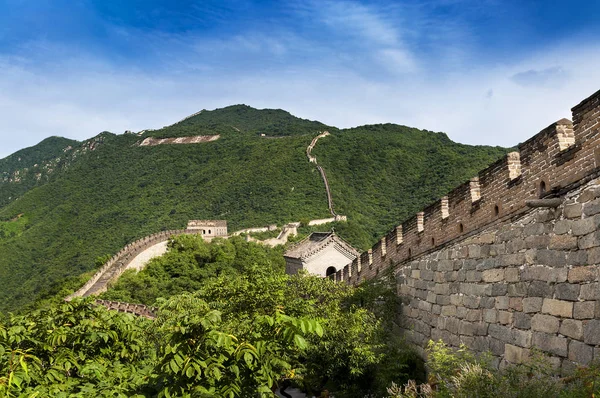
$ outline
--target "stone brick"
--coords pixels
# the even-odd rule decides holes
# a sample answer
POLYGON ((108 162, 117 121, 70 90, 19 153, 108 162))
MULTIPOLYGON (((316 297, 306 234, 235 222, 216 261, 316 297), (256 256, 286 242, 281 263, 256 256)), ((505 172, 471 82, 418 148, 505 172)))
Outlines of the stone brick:
POLYGON ((486 282, 496 282, 503 281, 504 279, 504 273, 505 273, 504 269, 489 269, 491 270, 487 270, 483 271, 481 276, 483 281, 486 282))
POLYGON ((469 282, 478 282, 482 280, 482 273, 479 271, 474 270, 470 270, 466 272, 466 281, 469 282))
POLYGON ((476 265, 476 269, 480 271, 481 271, 498 267, 498 262, 496 258, 494 257, 488 257, 478 261, 476 265))
POLYGON ((544 249, 548 247, 550 242, 550 237, 547 235, 539 235, 535 236, 528 236, 523 240, 525 248, 532 249, 544 249))
POLYGON ((576 249, 578 246, 578 239, 576 236, 566 235, 554 235, 550 237, 549 249, 560 250, 567 250, 576 249))
POLYGON ((562 283, 555 286, 555 297, 560 300, 577 301, 579 296, 580 290, 580 286, 576 284, 566 283, 562 283))
POLYGON ((539 314, 535 314, 531 320, 531 329, 535 331, 539 331, 547 333, 557 333, 559 329, 560 323, 559 319, 555 317, 548 315, 539 314))
POLYGON ((520 279, 520 270, 517 268, 509 268, 505 269, 505 281, 508 282, 518 282, 520 279))
POLYGON ((441 310, 441 315, 446 316, 456 316, 457 311, 457 307, 453 305, 446 305, 448 306, 443 306, 441 310))
POLYGON ((567 279, 568 269, 564 268, 552 268, 545 266, 542 265, 538 266, 532 266, 524 268, 521 274, 521 280, 538 280, 548 282, 565 282, 567 279))
POLYGON ((470 309, 469 311, 468 309, 466 316, 465 315, 465 320, 472 322, 477 322, 481 321, 482 315, 482 313, 480 309, 470 309))
POLYGON ((573 303, 561 300, 551 299, 546 297, 543 302, 542 308, 542 312, 548 314, 564 317, 572 317, 573 311, 573 303))
POLYGON ((526 297, 528 298, 523 298, 523 311, 526 313, 535 313, 540 312, 542 308, 543 298, 539 297, 526 297))
POLYGON ((596 303, 593 301, 586 301, 584 302, 578 302, 574 303, 573 317, 576 319, 589 319, 594 318, 595 313, 595 309, 596 303))
POLYGON ((479 245, 469 245, 468 248, 468 257, 471 258, 480 258, 481 256, 481 246, 479 245))
POLYGON ((450 293, 450 285, 448 284, 436 284, 434 291, 436 294, 447 295, 450 293))
POLYGON ((426 301, 431 303, 433 304, 437 303, 436 302, 437 295, 434 293, 430 291, 427 294, 427 296, 426 301))
POLYGON ((489 344, 489 348, 491 353, 498 356, 503 355, 505 352, 505 342, 499 340, 494 338, 488 338, 489 344))
POLYGON ((568 220, 560 220, 555 223, 554 229, 554 233, 559 235, 568 233, 571 229, 573 222, 574 221, 568 220))
POLYGON ((522 238, 517 240, 513 240, 506 243, 506 252, 511 254, 519 252, 527 247, 525 242, 522 238))
POLYGON ((587 323, 584 327, 584 343, 592 345, 600 345, 600 320, 596 319, 588 320, 587 323))
POLYGON ((588 256, 588 260, 589 264, 599 264, 600 262, 600 247, 595 247, 587 250, 588 256))
POLYGON ((539 235, 543 234, 545 230, 544 225, 543 223, 531 223, 533 224, 526 225, 523 232, 525 236, 539 235))
POLYGON ((459 306, 462 305, 463 295, 461 294, 454 294, 450 295, 450 303, 455 306, 459 306))
POLYGON ((480 307, 483 308, 487 309, 491 309, 495 308, 495 304, 496 302, 494 297, 482 297, 480 301, 480 307))
POLYGON ((554 290, 553 286, 546 282, 540 281, 535 280, 530 283, 527 290, 527 295, 534 297, 543 297, 552 298, 554 290))
POLYGON ((565 336, 570 337, 577 340, 581 340, 583 337, 583 326, 582 321, 570 319, 566 319, 562 321, 559 331, 559 333, 565 336))
POLYGON ((530 329, 531 327, 531 316, 521 312, 516 312, 514 313, 513 314, 513 324, 516 328, 523 329, 530 329))
POLYGON ((446 327, 446 331, 447 330, 451 333, 456 335, 458 333, 460 321, 458 319, 454 318, 448 318, 445 323, 446 327))
POLYGON ((515 296, 526 296, 527 292, 527 286, 525 283, 519 282, 519 283, 508 284, 508 296, 514 297, 515 296))
POLYGON ((495 308, 498 310, 505 310, 509 308, 509 297, 503 296, 505 297, 496 297, 496 303, 495 308))
POLYGON ((571 228, 573 235, 579 236, 588 234, 594 231, 597 226, 595 217, 589 217, 591 218, 582 219, 573 221, 571 228))
POLYGON ((507 311, 505 311, 500 310, 497 314, 498 323, 505 325, 511 324, 512 322, 512 313, 507 311))
POLYGON ((466 317, 468 310, 466 307, 457 307, 456 310, 456 317, 463 319, 466 317))
POLYGON ((449 305, 451 304, 450 300, 450 296, 441 295, 437 295, 436 300, 436 304, 441 305, 449 305))
POLYGON ((526 361, 529 357, 529 350, 527 349, 516 346, 509 344, 505 344, 504 359, 510 362, 515 364, 519 364, 526 361))
POLYGON ((483 321, 485 322, 492 323, 496 323, 497 321, 497 311, 494 309, 486 309, 484 310, 483 311, 483 321))
POLYGON ((587 202, 596 198, 600 196, 600 187, 591 187, 593 188, 589 188, 582 192, 580 196, 579 197, 579 201, 583 203, 587 202))
POLYGON ((582 205, 578 203, 573 203, 575 204, 566 205, 564 208, 563 213, 565 217, 570 218, 581 218, 583 211, 583 207, 582 205))
POLYGON ((489 295, 494 297, 499 296, 504 296, 507 294, 508 290, 508 285, 504 283, 495 283, 491 285, 491 290, 489 294, 489 295))
POLYGON ((511 338, 512 331, 511 329, 505 326, 500 325, 496 324, 490 324, 488 330, 490 336, 504 342, 511 342, 512 336, 511 338))
POLYGON ((509 300, 509 309, 517 311, 522 311, 523 309, 522 298, 520 297, 510 297, 509 300))
POLYGON ((475 335, 475 325, 470 322, 465 321, 461 321, 459 325, 459 334, 462 335, 472 336, 475 335))
POLYGON ((501 244, 493 244, 489 246, 489 255, 493 257, 498 255, 505 254, 506 252, 505 244, 503 243, 499 243, 501 244))
POLYGON ((531 346, 532 338, 532 332, 530 331, 521 330, 515 329, 511 329, 510 338, 509 343, 522 347, 526 347, 526 348, 531 346))
POLYGON ((583 212, 585 216, 591 216, 600 213, 600 200, 596 199, 596 200, 586 203, 583 207, 583 212))
POLYGON ((600 246, 600 231, 593 231, 595 232, 582 236, 580 236, 578 242, 578 247, 581 249, 588 249, 594 247, 600 246))
POLYGON ((516 253, 512 254, 508 254, 499 256, 498 259, 499 265, 506 267, 507 266, 513 266, 517 265, 518 266, 522 265, 526 263, 526 260, 525 253, 516 253))
POLYGON ((464 296, 463 299, 463 305, 468 308, 479 308, 480 301, 480 297, 476 296, 464 296))
POLYGON ((577 250, 575 251, 567 252, 566 255, 566 261, 568 265, 574 266, 587 265, 588 261, 588 254, 586 251, 582 250, 577 250))
POLYGON ((587 344, 574 340, 570 340, 568 348, 568 358, 572 361, 578 363, 582 365, 588 365, 593 359, 593 348, 587 344))
POLYGON ((552 335, 540 332, 535 332, 533 335, 532 345, 536 347, 543 351, 562 357, 566 357, 568 353, 568 340, 563 337, 552 335))
POLYGON ((580 294, 580 300, 596 300, 600 299, 600 287, 599 283, 596 282, 594 283, 585 284, 581 285, 580 294))
POLYGON ((537 262, 540 264, 552 267, 562 267, 566 265, 566 253, 562 251, 556 250, 551 250, 541 249, 537 251, 537 262))

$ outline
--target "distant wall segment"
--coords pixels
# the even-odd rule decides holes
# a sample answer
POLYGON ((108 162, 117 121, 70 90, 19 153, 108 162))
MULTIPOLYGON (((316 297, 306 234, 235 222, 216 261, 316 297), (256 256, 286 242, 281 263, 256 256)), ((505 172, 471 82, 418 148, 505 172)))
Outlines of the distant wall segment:
POLYGON ((430 339, 442 339, 452 345, 464 343, 477 351, 489 350, 502 361, 519 362, 528 356, 531 348, 536 347, 550 354, 557 365, 567 369, 600 357, 600 91, 573 107, 573 122, 563 119, 551 125, 518 147, 518 151, 509 154, 416 215, 395 228, 349 266, 336 274, 336 279, 353 284, 375 277, 390 269, 396 277, 398 291, 404 301, 402 312, 408 337, 420 347, 430 339))

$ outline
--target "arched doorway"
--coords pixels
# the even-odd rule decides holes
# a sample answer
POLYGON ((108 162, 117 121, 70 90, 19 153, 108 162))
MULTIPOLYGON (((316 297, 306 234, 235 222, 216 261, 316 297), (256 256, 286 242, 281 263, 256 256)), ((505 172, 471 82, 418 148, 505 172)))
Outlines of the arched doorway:
POLYGON ((330 277, 328 276, 332 275, 336 273, 336 268, 332 266, 331 266, 326 269, 326 277, 330 277))

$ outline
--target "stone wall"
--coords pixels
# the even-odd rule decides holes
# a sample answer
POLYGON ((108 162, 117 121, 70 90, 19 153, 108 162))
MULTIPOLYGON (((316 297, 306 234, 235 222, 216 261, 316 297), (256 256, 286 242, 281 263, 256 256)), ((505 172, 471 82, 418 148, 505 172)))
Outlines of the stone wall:
POLYGON ((575 363, 587 363, 595 356, 600 358, 600 295, 598 272, 600 257, 598 245, 600 217, 599 187, 600 163, 600 91, 573 107, 573 122, 563 119, 551 125, 518 147, 518 151, 509 154, 416 215, 395 228, 352 264, 336 274, 336 279, 356 284, 390 269, 397 276, 398 290, 405 301, 402 311, 409 337, 421 347, 427 340, 440 338, 452 345, 465 344, 478 351, 490 350, 502 361, 518 362, 527 356, 530 348, 537 347, 551 354, 557 364, 569 369, 575 363))
POLYGON ((105 300, 96 300, 95 303, 105 307, 109 310, 114 310, 116 311, 130 313, 139 316, 143 316, 150 319, 155 319, 156 317, 157 307, 149 307, 145 305, 141 304, 135 304, 105 300))

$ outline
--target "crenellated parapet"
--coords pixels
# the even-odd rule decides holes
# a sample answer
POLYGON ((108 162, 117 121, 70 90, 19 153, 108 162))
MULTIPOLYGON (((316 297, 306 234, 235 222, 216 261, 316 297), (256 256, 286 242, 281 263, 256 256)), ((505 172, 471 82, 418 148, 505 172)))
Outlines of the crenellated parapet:
POLYGON ((375 277, 386 268, 437 250, 454 241, 472 235, 486 226, 507 221, 529 210, 527 202, 535 199, 556 197, 578 185, 586 183, 598 173, 600 162, 600 90, 572 109, 573 122, 566 119, 559 120, 518 146, 518 150, 507 155, 480 172, 470 180, 460 185, 443 197, 393 229, 367 252, 362 255, 347 269, 339 271, 335 278, 353 284, 375 277))
POLYGON ((157 307, 151 307, 141 304, 133 304, 124 302, 120 302, 107 300, 96 300, 95 303, 103 306, 110 310, 121 312, 130 313, 138 316, 142 316, 151 319, 156 319, 157 307))

